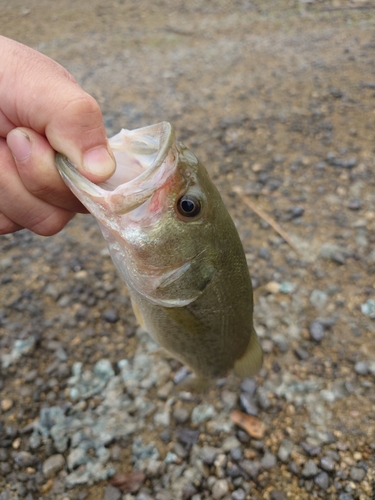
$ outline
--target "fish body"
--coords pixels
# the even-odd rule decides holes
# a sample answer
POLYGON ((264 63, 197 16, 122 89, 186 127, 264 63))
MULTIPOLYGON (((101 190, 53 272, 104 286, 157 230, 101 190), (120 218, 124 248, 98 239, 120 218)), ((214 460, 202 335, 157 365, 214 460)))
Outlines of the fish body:
POLYGON ((251 281, 242 245, 236 229, 215 186, 210 179, 206 170, 193 153, 175 139, 175 134, 169 123, 164 122, 132 131, 123 130, 109 141, 117 163, 115 174, 103 184, 95 185, 82 176, 68 159, 60 154, 56 154, 56 165, 65 182, 98 221, 114 263, 127 285, 138 321, 159 344, 193 370, 199 382, 203 384, 216 378, 226 376, 231 369, 239 376, 251 376, 258 371, 262 363, 262 352, 253 325, 253 297, 251 281))

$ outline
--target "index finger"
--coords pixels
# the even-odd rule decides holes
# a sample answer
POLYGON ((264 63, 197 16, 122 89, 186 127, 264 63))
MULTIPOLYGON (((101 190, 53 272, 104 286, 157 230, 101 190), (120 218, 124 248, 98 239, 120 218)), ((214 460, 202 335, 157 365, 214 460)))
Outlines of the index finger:
POLYGON ((1 76, 0 87, 0 107, 8 122, 15 125, 28 127, 45 136, 53 148, 66 156, 77 166, 81 173, 94 182, 99 182, 109 177, 115 169, 115 163, 108 143, 100 109, 98 103, 82 89, 70 74, 58 63, 38 52, 15 41, 0 36, 0 45, 2 56, 0 63, 1 76))

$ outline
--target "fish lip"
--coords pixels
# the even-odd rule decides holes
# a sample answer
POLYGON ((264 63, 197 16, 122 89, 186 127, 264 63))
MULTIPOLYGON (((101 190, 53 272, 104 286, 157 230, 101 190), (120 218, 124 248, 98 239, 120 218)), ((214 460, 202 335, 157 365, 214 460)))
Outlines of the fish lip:
MULTIPOLYGON (((81 174, 73 163, 64 155, 57 153, 55 157, 55 164, 64 181, 85 206, 95 201, 108 207, 111 212, 118 215, 127 213, 144 203, 158 189, 163 185, 172 172, 177 158, 177 151, 174 147, 175 141, 175 131, 169 122, 162 122, 132 131, 123 129, 108 141, 116 157, 116 152, 125 147, 125 142, 131 147, 138 144, 142 150, 142 145, 154 150, 154 158, 148 167, 140 174, 129 181, 120 183, 116 186, 110 187, 110 179, 98 184, 93 183, 81 174)), ((142 151, 134 155, 134 157, 142 157, 142 151)), ((117 162, 116 170, 120 167, 117 162)))

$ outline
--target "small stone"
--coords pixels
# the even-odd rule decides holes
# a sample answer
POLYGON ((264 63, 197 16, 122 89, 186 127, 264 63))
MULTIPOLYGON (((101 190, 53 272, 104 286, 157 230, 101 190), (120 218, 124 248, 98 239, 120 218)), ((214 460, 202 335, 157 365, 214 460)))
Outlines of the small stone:
POLYGON ((65 460, 63 455, 59 454, 56 454, 52 455, 44 462, 42 467, 43 473, 46 478, 50 478, 55 476, 60 470, 62 470, 65 464, 65 460))
POLYGON ((204 463, 208 465, 212 465, 219 454, 221 449, 217 448, 216 448, 212 446, 206 445, 201 448, 200 452, 200 456, 204 463))
POLYGON ((305 464, 302 470, 301 474, 306 478, 311 478, 315 476, 315 475, 319 473, 319 470, 317 466, 313 460, 308 460, 305 464))
POLYGON ((302 441, 301 446, 304 450, 309 456, 315 456, 319 455, 321 451, 321 447, 317 445, 312 444, 308 442, 303 442, 302 441))
POLYGON ((120 490, 110 485, 108 485, 105 490, 104 493, 103 500, 120 500, 122 496, 120 490))
POLYGON ((269 452, 268 453, 267 451, 261 460, 261 466, 262 468, 267 470, 272 468, 276 465, 277 461, 276 456, 269 452))
POLYGON ((304 349, 300 347, 297 347, 294 351, 294 353, 299 360, 303 361, 307 360, 310 356, 310 354, 304 349))
POLYGON ((189 419, 190 415, 188 410, 182 407, 178 407, 173 410, 173 417, 176 421, 178 424, 182 424, 186 423, 189 419))
POLYGON ((170 429, 164 429, 159 435, 160 439, 165 443, 169 443, 170 442, 172 437, 170 429))
POLYGON ((359 375, 366 375, 368 372, 368 366, 366 362, 362 361, 358 361, 355 365, 354 368, 355 372, 359 375))
POLYGON ((227 494, 229 490, 229 486, 227 480, 223 479, 221 480, 216 481, 212 488, 212 493, 214 500, 218 500, 222 498, 227 494))
POLYGON ((223 404, 225 409, 230 410, 234 409, 237 403, 237 394, 234 392, 226 390, 223 390, 221 394, 221 400, 223 404))
POLYGON ((245 378, 242 382, 240 386, 243 393, 244 392, 250 394, 252 397, 255 393, 257 388, 257 384, 255 380, 252 378, 245 378))
POLYGON ((317 309, 323 309, 326 304, 328 297, 327 293, 323 291, 316 289, 315 289, 311 292, 310 297, 310 304, 317 309))
POLYGON ((365 303, 361 304, 361 309, 362 313, 368 316, 373 319, 375 319, 375 300, 373 299, 368 299, 365 303))
POLYGON ((170 414, 168 410, 165 411, 160 412, 156 412, 153 418, 153 419, 156 426, 168 427, 170 424, 170 414))
POLYGON ((179 384, 188 377, 190 373, 188 369, 184 366, 177 370, 177 371, 174 376, 173 381, 177 386, 179 384))
POLYGON ((34 464, 36 460, 36 457, 29 452, 25 451, 21 451, 17 452, 13 452, 12 455, 14 461, 19 467, 24 468, 28 467, 34 464))
POLYGON ((226 438, 222 444, 221 448, 225 453, 229 452, 233 449, 241 448, 240 447, 241 445, 238 439, 234 436, 228 436, 230 437, 226 438))
POLYGON ((262 247, 259 251, 259 257, 267 261, 271 259, 271 255, 269 249, 266 247, 262 247))
POLYGON ((72 450, 69 454, 67 459, 68 467, 71 471, 72 470, 83 464, 85 464, 88 462, 88 458, 84 449, 78 448, 72 450))
POLYGON ((314 482, 322 489, 326 491, 328 489, 330 481, 327 472, 323 471, 314 477, 314 482))
POLYGON ((191 446, 197 443, 199 438, 199 431, 193 429, 187 428, 181 428, 177 433, 178 440, 184 444, 188 446, 191 446))
POLYGON ((335 464, 334 460, 330 457, 329 456, 325 456, 321 458, 320 463, 321 468, 328 472, 332 472, 335 468, 335 464))
POLYGON ((243 453, 242 448, 238 447, 230 450, 230 458, 231 456, 232 460, 237 461, 242 460, 243 456, 243 453))
POLYGON ((251 394, 247 393, 241 393, 240 396, 240 403, 241 407, 248 415, 252 415, 257 416, 258 414, 258 409, 255 403, 251 394))
POLYGON ((5 412, 11 409, 13 405, 13 400, 9 398, 6 398, 1 401, 1 409, 4 413, 5 412))
POLYGON ((366 475, 366 471, 363 469, 359 467, 351 467, 350 472, 350 477, 353 481, 357 482, 361 482, 365 477, 366 475))
POLYGON ((279 459, 280 460, 285 463, 289 462, 288 461, 294 445, 293 441, 286 439, 284 439, 280 444, 277 455, 279 459))
POLYGON ((119 320, 119 316, 117 311, 113 309, 106 309, 103 314, 103 318, 106 322, 111 323, 115 323, 119 320))
POLYGON ((239 463, 240 468, 253 480, 256 480, 260 472, 260 470, 261 466, 259 461, 252 460, 254 461, 247 460, 243 460, 243 461, 239 463))
POLYGON ((341 492, 338 498, 338 500, 354 500, 352 495, 351 495, 348 493, 343 492, 342 494, 341 492))
POLYGON ((213 418, 216 414, 216 412, 213 406, 213 405, 202 403, 194 408, 192 412, 191 418, 193 423, 196 424, 200 424, 204 422, 213 418))
POLYGON ((273 490, 270 495, 270 500, 287 500, 285 495, 284 492, 277 490, 273 490))
POLYGON ((181 443, 177 442, 173 444, 173 450, 177 456, 183 459, 187 458, 187 457, 189 454, 189 452, 183 447, 181 443))
POLYGON ((361 209, 362 206, 361 201, 361 200, 357 198, 355 198, 350 200, 347 206, 350 210, 356 211, 361 209))
POLYGON ((280 293, 287 294, 294 292, 296 285, 293 283, 287 281, 283 281, 285 282, 280 283, 280 293))
POLYGON ((325 335, 325 330, 322 324, 318 321, 312 321, 310 324, 309 329, 310 335, 313 340, 317 342, 321 342, 325 335))
POLYGON ((101 359, 95 364, 93 372, 95 376, 103 380, 108 380, 114 377, 115 373, 112 367, 112 366, 111 362, 107 359, 101 359))
POLYGON ((245 500, 246 498, 246 494, 244 490, 242 489, 238 489, 234 491, 233 491, 231 496, 233 500, 245 500))

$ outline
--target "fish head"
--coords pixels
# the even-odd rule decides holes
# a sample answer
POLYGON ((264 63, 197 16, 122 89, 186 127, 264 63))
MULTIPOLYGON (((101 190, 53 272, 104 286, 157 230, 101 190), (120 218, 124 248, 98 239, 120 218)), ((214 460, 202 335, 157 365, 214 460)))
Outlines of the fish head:
POLYGON ((114 262, 130 289, 139 293, 155 304, 167 307, 184 306, 196 300, 213 279, 217 271, 217 248, 212 247, 217 229, 216 219, 227 216, 220 195, 210 180, 206 171, 192 152, 176 140, 173 129, 169 123, 164 122, 133 131, 124 130, 109 140, 117 164, 115 172, 107 181, 97 185, 84 178, 69 160, 60 154, 56 155, 56 165, 67 185, 99 222, 114 262))

